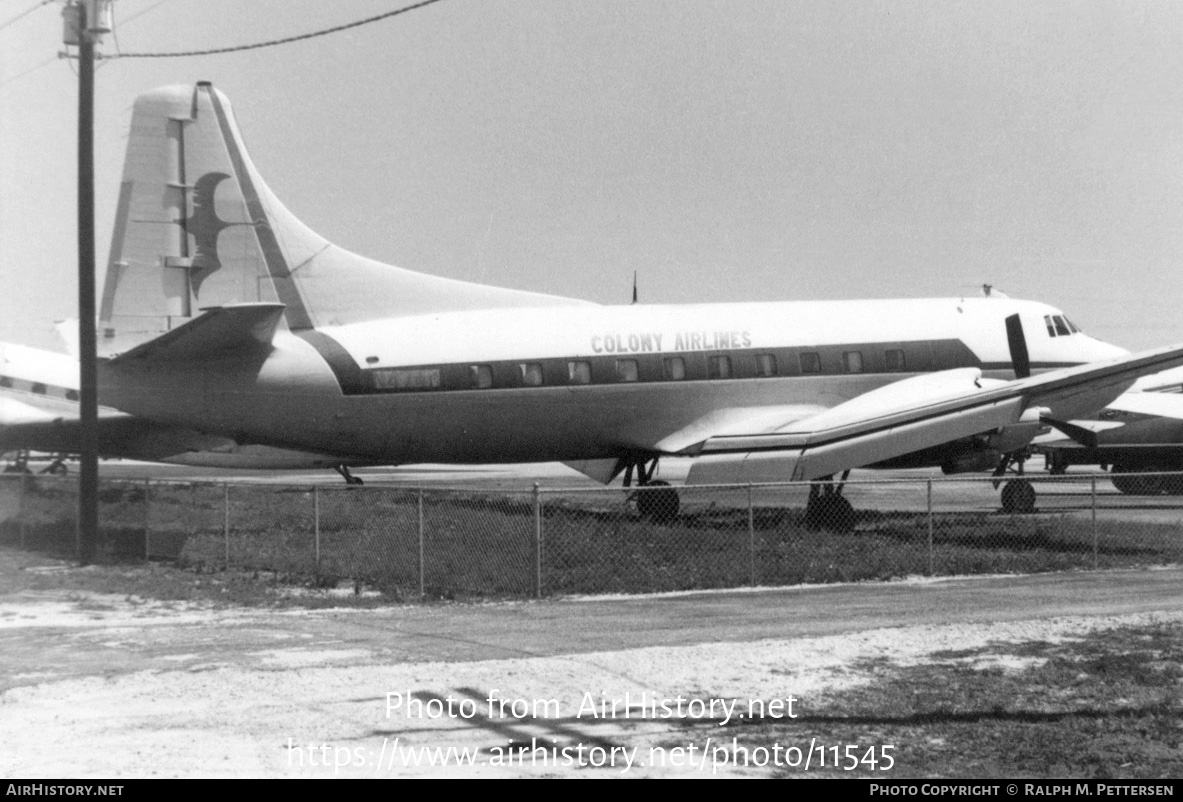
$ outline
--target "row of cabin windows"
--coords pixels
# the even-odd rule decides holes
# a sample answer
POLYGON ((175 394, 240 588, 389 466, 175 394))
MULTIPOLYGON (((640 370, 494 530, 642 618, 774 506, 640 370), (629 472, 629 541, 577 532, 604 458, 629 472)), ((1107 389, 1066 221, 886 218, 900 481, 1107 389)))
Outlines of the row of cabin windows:
MULTIPOLYGON (((30 392, 37 394, 48 394, 48 387, 45 383, 32 383, 30 387, 30 392)), ((12 378, 5 376, 0 376, 0 388, 14 388, 14 383, 12 378)), ((65 392, 65 397, 70 400, 79 400, 79 395, 78 391, 70 389, 65 392)))
MULTIPOLYGON (((393 368, 373 370, 375 388, 397 390, 426 390, 441 388, 442 372, 440 368, 393 368)), ((621 384, 640 381, 640 365, 637 359, 621 358, 613 362, 613 379, 621 384)), ((520 386, 532 387, 545 385, 542 363, 526 362, 515 365, 520 386)), ((707 357, 707 379, 730 379, 734 374, 732 358, 726 355, 713 355, 707 357)), ((567 361, 567 383, 571 385, 587 385, 592 383, 592 363, 584 360, 567 361)), ((494 371, 490 364, 469 365, 469 387, 473 389, 488 389, 494 387, 494 371)), ((682 381, 687 379, 687 369, 684 357, 664 357, 662 361, 662 379, 666 381, 682 381)), ((780 375, 777 356, 771 353, 755 354, 755 377, 772 377, 780 375)), ((817 352, 801 352, 798 356, 800 371, 802 375, 819 375, 822 371, 821 355, 817 352)), ((857 374, 865 371, 862 351, 842 352, 843 373, 857 374)), ((897 349, 884 350, 886 371, 901 372, 906 369, 904 351, 897 349)))

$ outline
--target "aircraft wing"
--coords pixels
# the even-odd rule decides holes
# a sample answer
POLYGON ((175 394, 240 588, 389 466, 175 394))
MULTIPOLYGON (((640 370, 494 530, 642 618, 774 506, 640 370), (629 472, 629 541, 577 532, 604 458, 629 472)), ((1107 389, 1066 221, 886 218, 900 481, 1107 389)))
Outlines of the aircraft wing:
POLYGON ((985 433, 1002 434, 1012 427, 1028 433, 1019 445, 1026 445, 1049 410, 1072 410, 1071 418, 1087 409, 1098 410, 1122 394, 1138 377, 1183 364, 1183 346, 1175 346, 1049 372, 1009 382, 985 381, 977 368, 966 368, 913 377, 865 394, 823 412, 787 423, 780 427, 754 426, 747 434, 734 431, 709 437, 679 453, 698 457, 687 482, 701 484, 798 480, 809 480, 884 461, 949 442, 985 433))
POLYGON ((1126 392, 1107 406, 1112 409, 1139 414, 1178 419, 1183 420, 1183 395, 1175 393, 1149 392, 1126 392))

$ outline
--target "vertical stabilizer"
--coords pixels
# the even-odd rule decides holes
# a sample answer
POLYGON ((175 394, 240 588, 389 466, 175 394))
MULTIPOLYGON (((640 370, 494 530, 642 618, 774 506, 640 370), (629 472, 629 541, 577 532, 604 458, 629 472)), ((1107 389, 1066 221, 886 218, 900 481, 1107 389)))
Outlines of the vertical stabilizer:
POLYGON ((307 260, 330 244, 303 226, 258 181, 244 151, 228 102, 208 84, 165 87, 141 96, 135 103, 100 316, 100 338, 105 352, 119 350, 172 329, 196 316, 201 308, 243 302, 281 302, 289 305, 288 322, 292 328, 311 325, 287 264, 307 260), (276 238, 281 233, 284 239, 281 249, 276 238))
POLYGON ((135 103, 100 314, 99 344, 103 355, 121 352, 189 321, 203 308, 238 303, 283 303, 285 325, 293 331, 399 315, 496 307, 555 305, 579 301, 442 279, 382 264, 338 248, 306 227, 273 196, 249 159, 228 100, 208 83, 163 87, 140 96, 135 103))

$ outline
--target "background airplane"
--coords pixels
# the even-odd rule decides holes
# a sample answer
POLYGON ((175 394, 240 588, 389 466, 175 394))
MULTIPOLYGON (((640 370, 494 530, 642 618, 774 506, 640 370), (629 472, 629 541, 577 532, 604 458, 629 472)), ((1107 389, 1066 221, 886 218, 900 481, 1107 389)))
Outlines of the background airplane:
MULTIPOLYGON (((913 300, 602 306, 568 298, 443 279, 381 264, 338 248, 305 227, 273 196, 247 156, 227 99, 208 85, 166 87, 143 95, 135 105, 100 318, 100 395, 110 426, 144 427, 143 440, 165 439, 173 457, 186 437, 189 456, 259 453, 329 461, 344 472, 350 464, 563 461, 598 479, 655 484, 659 458, 696 457, 688 481, 698 483, 829 479, 860 466, 922 463, 968 467, 997 460, 1000 474, 1047 423, 1078 418, 1110 403, 1139 376, 1183 363, 1183 347, 1132 355, 1084 335, 1053 306, 998 297, 913 300)), ((52 425, 15 406, 1 420, 9 443, 52 425)), ((820 516, 848 522, 853 514, 834 481, 810 503, 820 516)), ((1009 485, 1012 509, 1027 505, 1026 483, 1009 485)), ((652 503, 662 510, 677 504, 668 487, 652 503)))
POLYGON ((1045 456, 1048 470, 1054 474, 1064 473, 1072 465, 1096 465, 1111 471, 1111 481, 1120 492, 1136 495, 1183 494, 1183 476, 1144 476, 1136 474, 1183 472, 1183 372, 1168 371, 1138 380, 1134 387, 1096 414, 1082 420, 1071 421, 1069 426, 1054 434, 1039 438, 1033 445, 1034 451, 1045 456))

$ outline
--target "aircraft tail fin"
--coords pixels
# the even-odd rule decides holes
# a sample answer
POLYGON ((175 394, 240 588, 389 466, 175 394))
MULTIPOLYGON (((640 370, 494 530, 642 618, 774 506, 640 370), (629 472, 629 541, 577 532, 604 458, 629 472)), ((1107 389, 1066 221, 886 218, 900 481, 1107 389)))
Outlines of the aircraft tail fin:
POLYGON ((277 200, 250 161, 228 99, 208 83, 163 87, 140 96, 135 102, 100 313, 99 352, 109 356, 150 340, 194 318, 201 309, 245 303, 283 303, 283 324, 295 331, 391 316, 494 307, 538 306, 580 302, 546 295, 484 286, 417 273, 370 260, 337 247, 305 226, 277 200))

